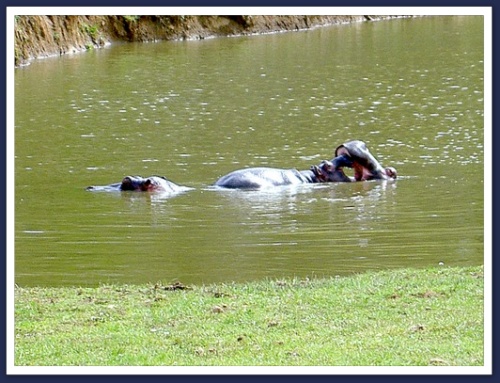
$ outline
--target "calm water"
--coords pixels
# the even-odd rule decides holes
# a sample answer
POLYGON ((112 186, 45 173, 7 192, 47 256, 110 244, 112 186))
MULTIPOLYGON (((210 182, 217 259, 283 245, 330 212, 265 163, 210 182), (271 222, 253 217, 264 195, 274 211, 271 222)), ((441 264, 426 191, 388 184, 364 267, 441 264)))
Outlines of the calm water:
POLYGON ((342 275, 373 269, 438 265, 474 265, 483 264, 484 229, 483 17, 434 17, 337 26, 303 32, 198 41, 145 44, 117 44, 105 49, 66 57, 42 60, 15 71, 15 252, 16 284, 49 286, 182 281, 187 284, 255 280, 269 278, 342 275), (304 169, 332 156, 336 145, 351 139, 363 139, 382 164, 396 166, 401 177, 395 182, 311 185, 257 192, 213 190, 210 186, 220 175, 249 165, 304 169), (195 189, 169 199, 155 194, 86 192, 85 187, 119 182, 126 174, 161 175, 195 189))

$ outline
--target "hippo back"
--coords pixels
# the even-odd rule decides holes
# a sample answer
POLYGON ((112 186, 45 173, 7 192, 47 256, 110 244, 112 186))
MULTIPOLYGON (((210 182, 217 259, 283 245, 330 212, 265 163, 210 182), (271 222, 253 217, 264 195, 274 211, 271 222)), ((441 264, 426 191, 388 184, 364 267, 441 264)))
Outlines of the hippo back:
POLYGON ((220 178, 215 182, 215 186, 234 189, 256 189, 268 187, 287 185, 307 183, 308 181, 300 172, 294 169, 282 169, 262 167, 258 167, 254 168, 247 168, 234 171, 220 178))

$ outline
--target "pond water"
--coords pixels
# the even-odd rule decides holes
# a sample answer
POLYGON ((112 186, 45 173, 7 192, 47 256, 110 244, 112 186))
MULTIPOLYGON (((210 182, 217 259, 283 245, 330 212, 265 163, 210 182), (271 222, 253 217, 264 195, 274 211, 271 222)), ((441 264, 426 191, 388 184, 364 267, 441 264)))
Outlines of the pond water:
POLYGON ((23 286, 93 286, 104 283, 176 282, 195 284, 240 282, 266 278, 333 276, 384 268, 479 265, 484 259, 484 107, 483 17, 477 16, 444 16, 334 26, 308 31, 198 41, 116 44, 102 50, 38 61, 15 71, 15 282, 23 286), (396 167, 400 177, 394 182, 306 185, 262 191, 220 191, 210 187, 217 178, 233 170, 253 166, 305 169, 331 157, 337 145, 352 139, 362 139, 383 165, 396 167), (194 189, 170 198, 158 194, 87 192, 86 186, 111 184, 136 173, 145 176, 158 174, 194 189))

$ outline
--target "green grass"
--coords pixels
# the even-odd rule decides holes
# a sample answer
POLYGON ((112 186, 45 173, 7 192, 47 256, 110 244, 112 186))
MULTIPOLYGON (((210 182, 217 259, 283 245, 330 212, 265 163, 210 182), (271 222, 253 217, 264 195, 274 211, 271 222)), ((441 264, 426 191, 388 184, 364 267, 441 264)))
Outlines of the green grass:
POLYGON ((325 279, 267 281, 244 284, 222 284, 179 289, 183 285, 105 285, 95 288, 15 288, 15 365, 166 365, 307 366, 426 366, 430 365, 479 366, 484 364, 483 343, 483 267, 449 268, 442 267, 425 270, 408 269, 368 273, 349 277, 325 279))

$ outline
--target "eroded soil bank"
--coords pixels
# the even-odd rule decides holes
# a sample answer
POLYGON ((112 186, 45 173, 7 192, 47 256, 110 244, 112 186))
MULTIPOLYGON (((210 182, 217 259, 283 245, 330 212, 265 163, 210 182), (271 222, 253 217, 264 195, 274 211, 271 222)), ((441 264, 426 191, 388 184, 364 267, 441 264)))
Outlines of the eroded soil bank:
POLYGON ((221 36, 244 35, 299 30, 334 24, 357 22, 365 22, 405 16, 334 15, 308 16, 302 15, 282 16, 122 16, 15 16, 15 66, 26 65, 30 60, 46 57, 73 53, 102 47, 115 41, 139 41, 146 42, 162 40, 199 39, 221 36))

